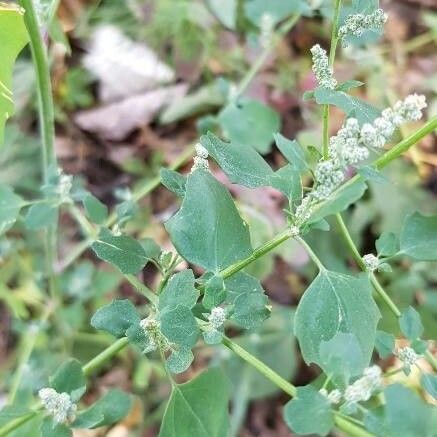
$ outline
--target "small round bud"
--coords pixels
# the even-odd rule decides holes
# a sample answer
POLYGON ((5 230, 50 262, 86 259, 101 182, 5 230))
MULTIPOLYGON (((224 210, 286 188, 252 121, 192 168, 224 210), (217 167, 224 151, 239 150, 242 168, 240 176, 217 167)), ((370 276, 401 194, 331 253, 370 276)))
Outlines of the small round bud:
POLYGON ((410 366, 414 365, 419 358, 419 356, 412 348, 408 347, 400 348, 397 352, 397 356, 406 366, 410 366))
POLYGON ((226 313, 224 309, 220 307, 216 307, 211 310, 211 312, 208 316, 208 320, 210 324, 214 329, 218 329, 222 327, 226 319, 226 313))
POLYGON ((74 420, 77 408, 76 404, 72 402, 70 396, 66 393, 59 393, 52 388, 47 387, 39 390, 38 395, 44 407, 51 416, 53 416, 53 420, 58 423, 64 423, 69 422, 74 420))
POLYGON ((379 265, 379 260, 375 255, 371 254, 367 254, 363 256, 362 259, 367 270, 372 272, 373 271, 377 269, 379 265))
POLYGON ((196 155, 201 158, 206 159, 209 157, 209 154, 207 150, 204 146, 199 143, 198 142, 195 146, 196 155))

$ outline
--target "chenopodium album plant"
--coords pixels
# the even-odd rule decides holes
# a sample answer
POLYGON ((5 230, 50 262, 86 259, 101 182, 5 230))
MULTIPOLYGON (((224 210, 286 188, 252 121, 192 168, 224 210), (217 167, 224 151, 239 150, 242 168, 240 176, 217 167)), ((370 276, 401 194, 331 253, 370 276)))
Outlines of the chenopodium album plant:
MULTIPOLYGON (((99 309, 90 320, 93 328, 111 333, 118 340, 84 366, 74 359, 65 362, 38 392, 39 402, 29 409, 12 403, 0 412, 0 435, 7 435, 35 417, 42 417, 41 432, 44 436, 72 435, 71 428, 95 428, 118 422, 129 412, 131 396, 119 390, 112 390, 86 409, 80 408, 80 400, 86 390, 86 377, 130 343, 142 354, 158 353, 164 361, 172 389, 160 431, 161 436, 227 436, 229 388, 223 373, 217 368, 207 370, 188 383, 178 385, 171 375, 186 371, 194 360, 193 349, 200 340, 209 345, 223 344, 291 397, 283 411, 285 421, 294 433, 327 435, 335 426, 351 436, 435 436, 435 411, 414 392, 400 384, 386 384, 384 371, 371 361, 374 349, 382 359, 395 355, 402 364, 401 371, 408 375, 414 366, 422 372, 421 382, 425 391, 436 398, 437 376, 424 372, 417 361, 425 356, 435 371, 437 364, 422 336, 423 328, 419 313, 410 307, 401 312, 375 276, 380 271, 390 271, 390 261, 401 256, 420 261, 437 261, 437 217, 416 213, 406 216, 401 234, 384 233, 375 241, 376 253, 360 254, 340 214, 364 195, 369 180, 381 178, 380 170, 437 127, 437 119, 432 119, 412 135, 385 151, 395 132, 402 124, 420 120, 426 107, 425 96, 413 94, 381 111, 346 92, 362 83, 352 80, 339 85, 334 76, 333 63, 338 42, 347 45, 381 32, 387 16, 371 2, 355 2, 351 13, 345 8, 341 21, 341 2, 336 0, 330 54, 318 44, 311 49, 313 68, 318 87, 304 96, 323 105, 323 144, 315 163, 314 152, 278 134, 274 135, 275 144, 288 163, 274 171, 252 144, 222 140, 213 133, 204 134, 195 148, 194 162, 188 176, 166 168, 161 171, 162 183, 181 199, 181 207, 164 225, 177 252, 164 252, 153 240, 137 241, 124 233, 124 223, 132 213, 136 198, 129 198, 109 217, 107 208, 88 192, 75 186, 71 178, 58 170, 55 159, 48 157, 42 200, 26 202, 9 187, 1 186, 0 230, 6 232, 25 207, 24 222, 28 229, 45 229, 48 236, 56 225, 59 208, 64 208, 76 218, 96 255, 119 269, 130 283, 150 301, 147 310, 139 309, 128 299, 117 299, 99 309), (260 327, 270 314, 271 307, 260 281, 244 271, 247 266, 289 239, 295 239, 303 246, 318 269, 318 274, 300 299, 293 323, 301 354, 307 364, 316 364, 326 376, 307 386, 295 387, 225 334, 226 326, 248 331, 260 327), (272 187, 282 192, 289 203, 285 211, 288 225, 283 232, 255 249, 252 245, 250 231, 226 187, 215 178, 209 168, 211 157, 232 182, 249 188, 272 187), (327 270, 305 239, 314 229, 330 231, 327 216, 334 216, 361 274, 346 274, 327 270), (407 346, 397 347, 394 334, 376 330, 381 316, 375 297, 396 316, 407 346), (135 276, 150 261, 162 273, 162 280, 155 293, 143 284, 135 276), (346 114, 343 126, 329 139, 329 105, 339 106, 346 114), (196 268, 175 271, 183 259, 196 268), (308 187, 302 184, 308 178, 314 182, 308 187), (83 205, 84 215, 76 202, 83 205)), ((44 58, 31 0, 23 0, 27 18, 26 24, 40 81, 44 81, 44 58)), ((50 107, 50 97, 39 84, 42 104, 41 117, 45 145, 50 137, 50 118, 44 110, 44 103, 50 107)), ((22 27, 14 27, 23 33, 22 10, 5 8, 22 27)), ((223 122, 226 113, 235 109, 239 102, 232 100, 217 118, 223 122)), ((22 37, 15 47, 17 54, 24 43, 22 37)), ((6 88, 11 82, 2 77, 2 83, 6 88)), ((59 302, 59 296, 53 293, 53 303, 59 302)))

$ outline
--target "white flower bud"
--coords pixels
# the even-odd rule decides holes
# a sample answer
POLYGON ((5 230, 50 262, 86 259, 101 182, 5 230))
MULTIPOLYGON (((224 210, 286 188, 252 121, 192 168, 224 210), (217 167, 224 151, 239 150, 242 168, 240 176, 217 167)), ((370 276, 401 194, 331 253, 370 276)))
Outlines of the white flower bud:
POLYGON ((311 51, 313 63, 312 69, 315 75, 317 81, 320 86, 325 88, 332 89, 336 88, 337 82, 333 76, 333 72, 332 67, 329 66, 329 61, 325 50, 321 48, 319 43, 311 48, 310 52, 311 51))
POLYGON ((397 352, 397 356, 406 366, 410 366, 414 365, 419 358, 419 356, 412 348, 408 347, 400 348, 397 352))
POLYGON ((295 237, 299 235, 300 231, 298 226, 292 225, 294 226, 290 226, 290 235, 293 237, 295 237))
POLYGON ((208 170, 209 168, 209 164, 207 159, 209 155, 209 154, 206 148, 204 147, 199 143, 198 142, 195 146, 196 155, 193 159, 193 165, 191 169, 191 173, 192 172, 197 169, 203 169, 208 170))
POLYGON ((367 254, 363 256, 362 259, 367 270, 372 272, 373 271, 377 269, 379 265, 379 258, 372 254, 367 254))
POLYGON ((218 329, 222 327, 226 319, 226 313, 224 309, 220 307, 217 307, 213 308, 208 316, 208 320, 210 324, 214 329, 218 329))
POLYGON ((201 158, 206 159, 209 157, 209 154, 206 148, 199 143, 198 142, 195 146, 196 155, 201 158))
POLYGON ((44 407, 53 418, 54 421, 58 423, 64 423, 69 422, 74 420, 77 408, 76 404, 72 402, 70 396, 66 393, 58 393, 55 389, 46 387, 39 390, 38 395, 44 407))
POLYGON ((265 48, 269 47, 272 41, 272 38, 274 26, 274 20, 270 13, 263 13, 261 17, 260 28, 260 45, 264 48, 265 48))

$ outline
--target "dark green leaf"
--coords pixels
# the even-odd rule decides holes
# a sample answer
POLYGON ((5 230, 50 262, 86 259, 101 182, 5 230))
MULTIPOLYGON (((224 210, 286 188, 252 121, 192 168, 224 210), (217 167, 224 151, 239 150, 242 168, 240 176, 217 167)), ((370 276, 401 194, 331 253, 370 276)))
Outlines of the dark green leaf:
POLYGON ((160 171, 161 183, 170 191, 177 195, 178 197, 183 198, 185 194, 186 177, 175 171, 170 169, 162 168, 160 171))
POLYGON ((272 186, 280 191, 294 204, 298 204, 302 198, 303 193, 300 172, 294 169, 290 163, 275 172, 272 176, 270 181, 272 186))
POLYGON ((258 101, 252 100, 245 100, 236 104, 233 102, 227 105, 218 116, 218 120, 226 136, 234 143, 243 146, 249 146, 254 148, 261 153, 264 154, 270 151, 273 140, 273 134, 280 130, 280 119, 278 115, 274 110, 258 101))
POLYGON ((22 198, 15 194, 9 186, 5 185, 0 185, 0 235, 2 234, 12 227, 16 220, 23 204, 22 198))
POLYGON ((48 416, 43 419, 40 429, 41 433, 41 437, 71 437, 73 434, 70 428, 64 424, 55 422, 52 417, 48 416))
POLYGON ((398 247, 399 245, 398 240, 395 234, 391 232, 383 232, 379 238, 376 241, 375 245, 379 256, 388 257, 395 255, 398 251, 398 247))
POLYGON ((103 260, 114 265, 124 274, 136 274, 144 267, 147 262, 147 258, 144 250, 140 243, 131 237, 123 235, 119 236, 112 235, 109 231, 103 231, 100 235, 98 240, 92 244, 92 248, 98 257, 103 260))
POLYGON ((29 208, 25 217, 25 224, 27 229, 32 230, 37 230, 49 227, 55 225, 58 215, 58 207, 47 203, 39 203, 33 205, 29 208))
POLYGON ((371 123, 380 115, 380 111, 374 107, 358 98, 350 95, 342 91, 338 91, 325 88, 317 88, 314 92, 315 101, 319 104, 330 104, 339 107, 347 116, 356 118, 360 124, 367 123, 371 123))
POLYGON ((61 365, 50 379, 50 386, 55 389, 59 394, 64 392, 69 394, 74 402, 78 401, 86 391, 86 380, 80 362, 74 359, 70 359, 61 365))
POLYGON ((199 296, 199 292, 194 288, 195 279, 192 270, 187 269, 173 275, 167 283, 159 296, 159 310, 161 311, 167 307, 173 307, 178 305, 182 305, 191 308, 194 306, 199 296))
POLYGON ((181 347, 176 350, 172 351, 171 355, 167 358, 166 364, 168 368, 171 372, 176 374, 181 373, 188 369, 194 359, 193 353, 189 347, 181 347))
POLYGON ((126 331, 126 335, 128 338, 130 343, 137 347, 143 354, 147 353, 155 350, 156 346, 155 342, 151 341, 150 337, 146 334, 144 329, 140 326, 139 322, 134 322, 126 331))
POLYGON ((166 223, 166 228, 170 235, 171 239, 179 254, 189 261, 211 271, 217 272, 233 263, 246 257, 252 252, 248 228, 239 215, 231 196, 224 186, 217 181, 210 173, 202 169, 198 169, 189 175, 187 182, 186 195, 177 214, 166 223))
POLYGON ((368 365, 373 350, 377 323, 380 317, 379 311, 371 295, 371 290, 368 278, 363 275, 358 278, 330 271, 321 271, 305 292, 298 305, 295 318, 295 333, 298 339, 304 360, 308 363, 315 363, 322 367, 323 363, 320 356, 320 345, 324 342, 331 340, 338 333, 353 334, 358 341, 364 362, 368 365))
POLYGON ((170 309, 167 309, 160 313, 161 331, 168 340, 182 346, 192 347, 196 343, 199 336, 199 329, 195 318, 190 309, 185 306, 179 305, 170 309))
POLYGON ((96 329, 108 332, 118 338, 123 337, 130 326, 139 322, 140 318, 133 304, 129 300, 125 299, 126 300, 114 300, 109 304, 98 309, 91 319, 91 325, 96 329))
POLYGON ((437 400, 437 375, 429 374, 422 374, 421 379, 421 383, 423 387, 433 398, 437 400))
POLYGON ((101 201, 88 192, 82 200, 85 210, 88 216, 92 222, 97 224, 101 224, 107 219, 108 215, 108 210, 107 206, 102 203, 101 201))
POLYGON ((400 328, 405 337, 411 341, 417 339, 423 334, 424 328, 422 324, 420 315, 415 309, 410 306, 407 310, 404 311, 399 319, 400 328))
POLYGON ((400 248, 401 252, 417 260, 428 261, 433 261, 437 260, 437 216, 424 216, 417 212, 406 217, 400 238, 400 248))
POLYGON ((272 169, 256 150, 248 145, 244 144, 240 145, 233 142, 224 142, 211 133, 201 137, 200 142, 203 145, 229 178, 231 182, 246 186, 252 188, 270 185, 270 178, 273 174, 272 169))
POLYGON ((315 434, 323 436, 327 435, 334 426, 334 417, 328 399, 311 386, 297 387, 297 396, 286 404, 284 408, 284 419, 290 429, 295 433, 300 435, 315 434))
POLYGON ((207 309, 211 309, 217 306, 223 302, 226 298, 226 288, 222 277, 214 275, 213 277, 209 279, 205 286, 205 290, 204 295, 202 301, 203 306, 207 309))
POLYGON ((189 382, 181 385, 174 385, 172 393, 165 412, 160 431, 159 437, 223 437, 227 435, 228 429, 228 403, 229 399, 228 390, 228 382, 220 370, 216 369, 210 369, 189 382))
POLYGON ((428 345, 427 341, 416 338, 415 340, 411 341, 410 345, 413 350, 418 354, 420 355, 424 354, 428 347, 428 345))
POLYGON ((111 425, 118 422, 126 416, 131 408, 132 400, 128 394, 118 389, 112 389, 96 402, 78 415, 77 419, 73 422, 72 426, 75 428, 80 428, 93 429, 98 427, 111 425))
POLYGON ((145 238, 140 241, 140 243, 144 249, 145 255, 147 259, 151 259, 158 260, 161 253, 161 249, 160 247, 153 239, 149 238, 145 238))
POLYGON ((296 170, 300 172, 305 171, 308 167, 305 159, 305 155, 304 151, 300 145, 296 140, 290 140, 286 138, 279 133, 275 133, 274 137, 276 145, 281 152, 293 167, 296 170))
POLYGON ((381 331, 376 331, 375 347, 380 357, 384 359, 392 355, 395 347, 395 338, 392 334, 381 331))

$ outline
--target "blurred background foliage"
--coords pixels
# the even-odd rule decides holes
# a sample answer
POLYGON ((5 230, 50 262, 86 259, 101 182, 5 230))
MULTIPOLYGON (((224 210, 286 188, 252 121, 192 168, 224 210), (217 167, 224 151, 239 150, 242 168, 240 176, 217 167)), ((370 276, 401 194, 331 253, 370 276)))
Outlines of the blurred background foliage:
MULTIPOLYGON (((325 21, 328 1, 290 2, 291 10, 280 1, 240 0, 60 0, 54 19, 43 26, 52 39, 50 55, 57 119, 56 152, 66 173, 75 175, 75 185, 84 186, 109 207, 130 199, 131 193, 158 175, 159 167, 171 165, 207 129, 225 133, 241 128, 240 108, 227 118, 222 110, 230 93, 238 92, 243 77, 263 52, 259 37, 262 13, 270 12, 277 23, 287 19, 298 6, 303 15, 291 31, 276 39, 261 68, 244 90, 246 97, 264 105, 253 117, 255 125, 271 120, 287 138, 297 138, 302 145, 320 147, 321 107, 302 99, 303 93, 314 87, 309 50, 314 43, 328 44, 329 28, 325 21)), ((63 307, 59 309, 61 326, 53 326, 47 322, 42 276, 42 243, 19 222, 0 242, 0 406, 7 400, 5 394, 14 382, 14 369, 30 354, 22 373, 18 397, 24 404, 67 355, 86 361, 111 343, 111 338, 90 328, 90 314, 113 297, 129 297, 138 305, 146 304, 113 268, 100 262, 89 250, 65 269, 65 261, 73 256, 81 235, 71 218, 62 215, 60 224, 58 280, 63 296, 63 307)), ((429 116, 437 114, 437 12, 433 0, 399 0, 381 2, 389 17, 385 35, 376 45, 342 48, 335 68, 339 81, 355 79, 366 83, 354 93, 381 109, 413 91, 427 94, 429 116)), ((299 298, 316 273, 303 251, 290 241, 250 266, 247 271, 261 279, 273 304, 272 316, 260 330, 238 337, 238 341, 287 379, 299 385, 316 378, 318 369, 304 366, 296 349, 290 321, 299 298)), ((375 252, 374 241, 383 231, 398 232, 407 212, 437 213, 437 144, 430 135, 405 157, 384 170, 385 181, 372 182, 365 198, 344 216, 362 253, 375 252)), ((8 122, 0 155, 0 183, 8 183, 26 198, 38 197, 40 174, 33 71, 29 51, 23 51, 14 69, 15 116, 8 122)), ((290 436, 279 415, 283 400, 271 385, 221 347, 198 348, 194 366, 178 379, 187 380, 211 361, 220 363, 233 382, 232 434, 246 436, 290 436)), ((155 435, 169 390, 159 357, 146 358, 131 350, 123 353, 94 378, 91 399, 106 387, 117 386, 132 390, 138 398, 132 413, 106 435, 155 435)), ((414 263, 401 259, 382 278, 394 301, 402 308, 412 304, 420 310, 427 338, 437 337, 437 264, 414 263)), ((217 177, 229 187, 250 227, 254 246, 266 241, 284 226, 283 199, 274 189, 249 190, 231 185, 217 168, 212 168, 217 177)), ((127 230, 142 239, 152 236, 163 249, 172 249, 162 224, 176 210, 179 200, 161 186, 134 208, 129 202, 127 230)), ((354 266, 342 241, 335 232, 315 231, 308 240, 327 267, 340 272, 354 266)), ((266 143, 261 151, 275 168, 283 164, 281 156, 266 143)), ((142 274, 145 283, 153 288, 158 278, 156 267, 149 263, 142 274)), ((379 329, 396 332, 398 323, 387 312, 379 329)), ((341 126, 343 113, 332 109, 332 134, 341 126)), ((35 427, 31 422, 15 435, 35 436, 35 427)), ((40 0, 42 21, 49 2, 40 0)), ((410 126, 398 135, 408 135, 416 126, 410 126)), ((388 368, 395 366, 393 360, 382 364, 388 368)), ((250 135, 250 128, 241 135, 250 135)))

